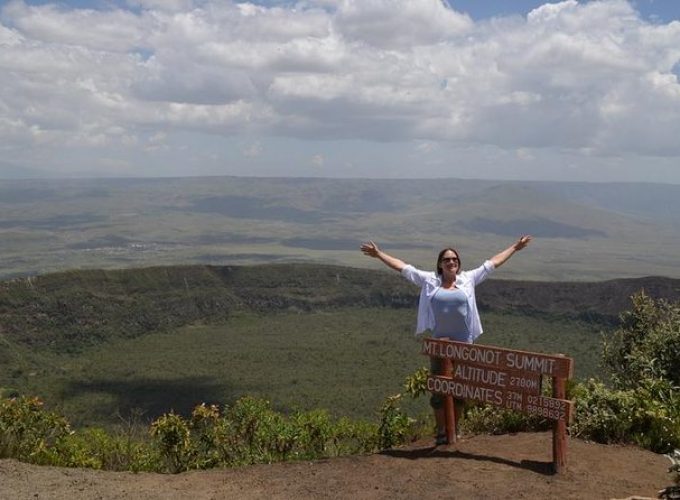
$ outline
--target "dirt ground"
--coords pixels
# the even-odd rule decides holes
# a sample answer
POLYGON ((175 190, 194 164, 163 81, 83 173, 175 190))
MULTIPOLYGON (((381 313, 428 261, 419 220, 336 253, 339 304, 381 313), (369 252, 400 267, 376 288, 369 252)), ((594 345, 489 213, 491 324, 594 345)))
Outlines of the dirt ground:
POLYGON ((633 447, 606 446, 573 439, 569 441, 567 470, 558 476, 550 473, 552 442, 550 433, 525 433, 505 436, 474 436, 462 439, 454 446, 435 448, 427 441, 373 455, 336 458, 309 462, 298 462, 192 472, 175 475, 123 473, 35 466, 11 460, 0 460, 0 499, 69 499, 202 499, 307 498, 397 499, 418 498, 502 499, 509 498, 542 499, 604 499, 638 497, 656 498, 657 491, 671 484, 673 479, 667 471, 670 463, 666 457, 633 447))

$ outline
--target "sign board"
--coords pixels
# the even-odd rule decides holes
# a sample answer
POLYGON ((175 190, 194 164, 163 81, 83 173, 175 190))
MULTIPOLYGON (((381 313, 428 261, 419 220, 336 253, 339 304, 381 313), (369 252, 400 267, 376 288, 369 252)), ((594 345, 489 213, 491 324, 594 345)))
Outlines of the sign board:
POLYGON ((460 399, 468 399, 543 417, 552 420, 569 422, 571 417, 573 404, 571 401, 520 392, 502 387, 486 387, 441 376, 430 376, 427 381, 427 390, 460 399))
POLYGON ((445 404, 447 435, 449 442, 455 442, 455 411, 452 398, 478 401, 553 420, 553 466, 557 473, 566 466, 566 425, 573 416, 573 403, 566 399, 566 380, 573 376, 573 360, 567 357, 437 339, 424 339, 421 352, 431 357, 444 358, 444 373, 428 377, 427 390, 447 396, 445 404), (552 377, 553 398, 541 395, 541 381, 544 376, 552 377))
POLYGON ((433 339, 428 338, 423 340, 422 353, 432 357, 446 358, 470 364, 505 370, 520 371, 570 379, 573 375, 573 359, 564 357, 509 349, 504 348, 459 342, 433 339))
POLYGON ((456 363, 453 368, 452 379, 458 382, 465 383, 492 389, 511 390, 532 394, 539 395, 541 391, 541 375, 537 374, 510 370, 502 370, 495 367, 489 368, 484 366, 464 363, 456 363))

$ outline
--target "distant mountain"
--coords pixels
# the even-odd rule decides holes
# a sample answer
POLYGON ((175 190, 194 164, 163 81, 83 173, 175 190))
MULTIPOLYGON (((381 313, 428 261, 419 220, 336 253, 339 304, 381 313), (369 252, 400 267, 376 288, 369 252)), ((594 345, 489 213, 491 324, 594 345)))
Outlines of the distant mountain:
POLYGON ((660 184, 645 184, 641 183, 633 184, 622 183, 600 184, 578 183, 537 183, 536 188, 542 192, 568 199, 585 206, 597 208, 635 217, 655 223, 660 222, 680 227, 680 185, 660 184))
POLYGON ((7 162, 0 162, 0 179, 38 179, 47 177, 49 173, 37 169, 33 169, 25 167, 21 167, 7 162))
POLYGON ((162 179, 29 179, 0 181, 0 277, 22 276, 66 269, 186 264, 252 264, 262 262, 311 262, 370 267, 375 264, 357 252, 360 242, 371 238, 396 255, 421 267, 431 267, 432 258, 441 247, 453 245, 460 249, 468 268, 509 245, 519 234, 528 233, 536 237, 530 248, 502 271, 505 278, 557 281, 585 281, 656 275, 680 278, 680 185, 522 182, 445 179, 423 180, 252 178, 214 177, 162 179))

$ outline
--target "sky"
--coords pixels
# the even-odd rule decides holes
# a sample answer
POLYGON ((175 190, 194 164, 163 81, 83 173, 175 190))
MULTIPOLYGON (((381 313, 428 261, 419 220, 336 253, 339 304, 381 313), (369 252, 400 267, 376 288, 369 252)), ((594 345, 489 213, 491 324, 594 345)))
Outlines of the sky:
POLYGON ((48 1, 0 0, 0 177, 262 176, 404 178, 462 178, 608 182, 680 182, 680 0, 606 0, 547 2, 523 0, 318 0, 238 2, 223 0, 94 0, 48 1))

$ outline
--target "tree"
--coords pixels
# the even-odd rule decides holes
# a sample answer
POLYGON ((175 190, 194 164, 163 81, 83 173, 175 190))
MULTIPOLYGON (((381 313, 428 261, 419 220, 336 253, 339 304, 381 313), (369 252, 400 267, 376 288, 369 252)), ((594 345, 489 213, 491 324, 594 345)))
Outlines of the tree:
POLYGON ((639 387, 643 381, 663 381, 676 390, 680 389, 680 303, 670 303, 664 300, 654 300, 641 291, 632 297, 633 308, 621 315, 621 325, 610 338, 604 341, 603 362, 610 371, 615 388, 626 390, 639 387))

